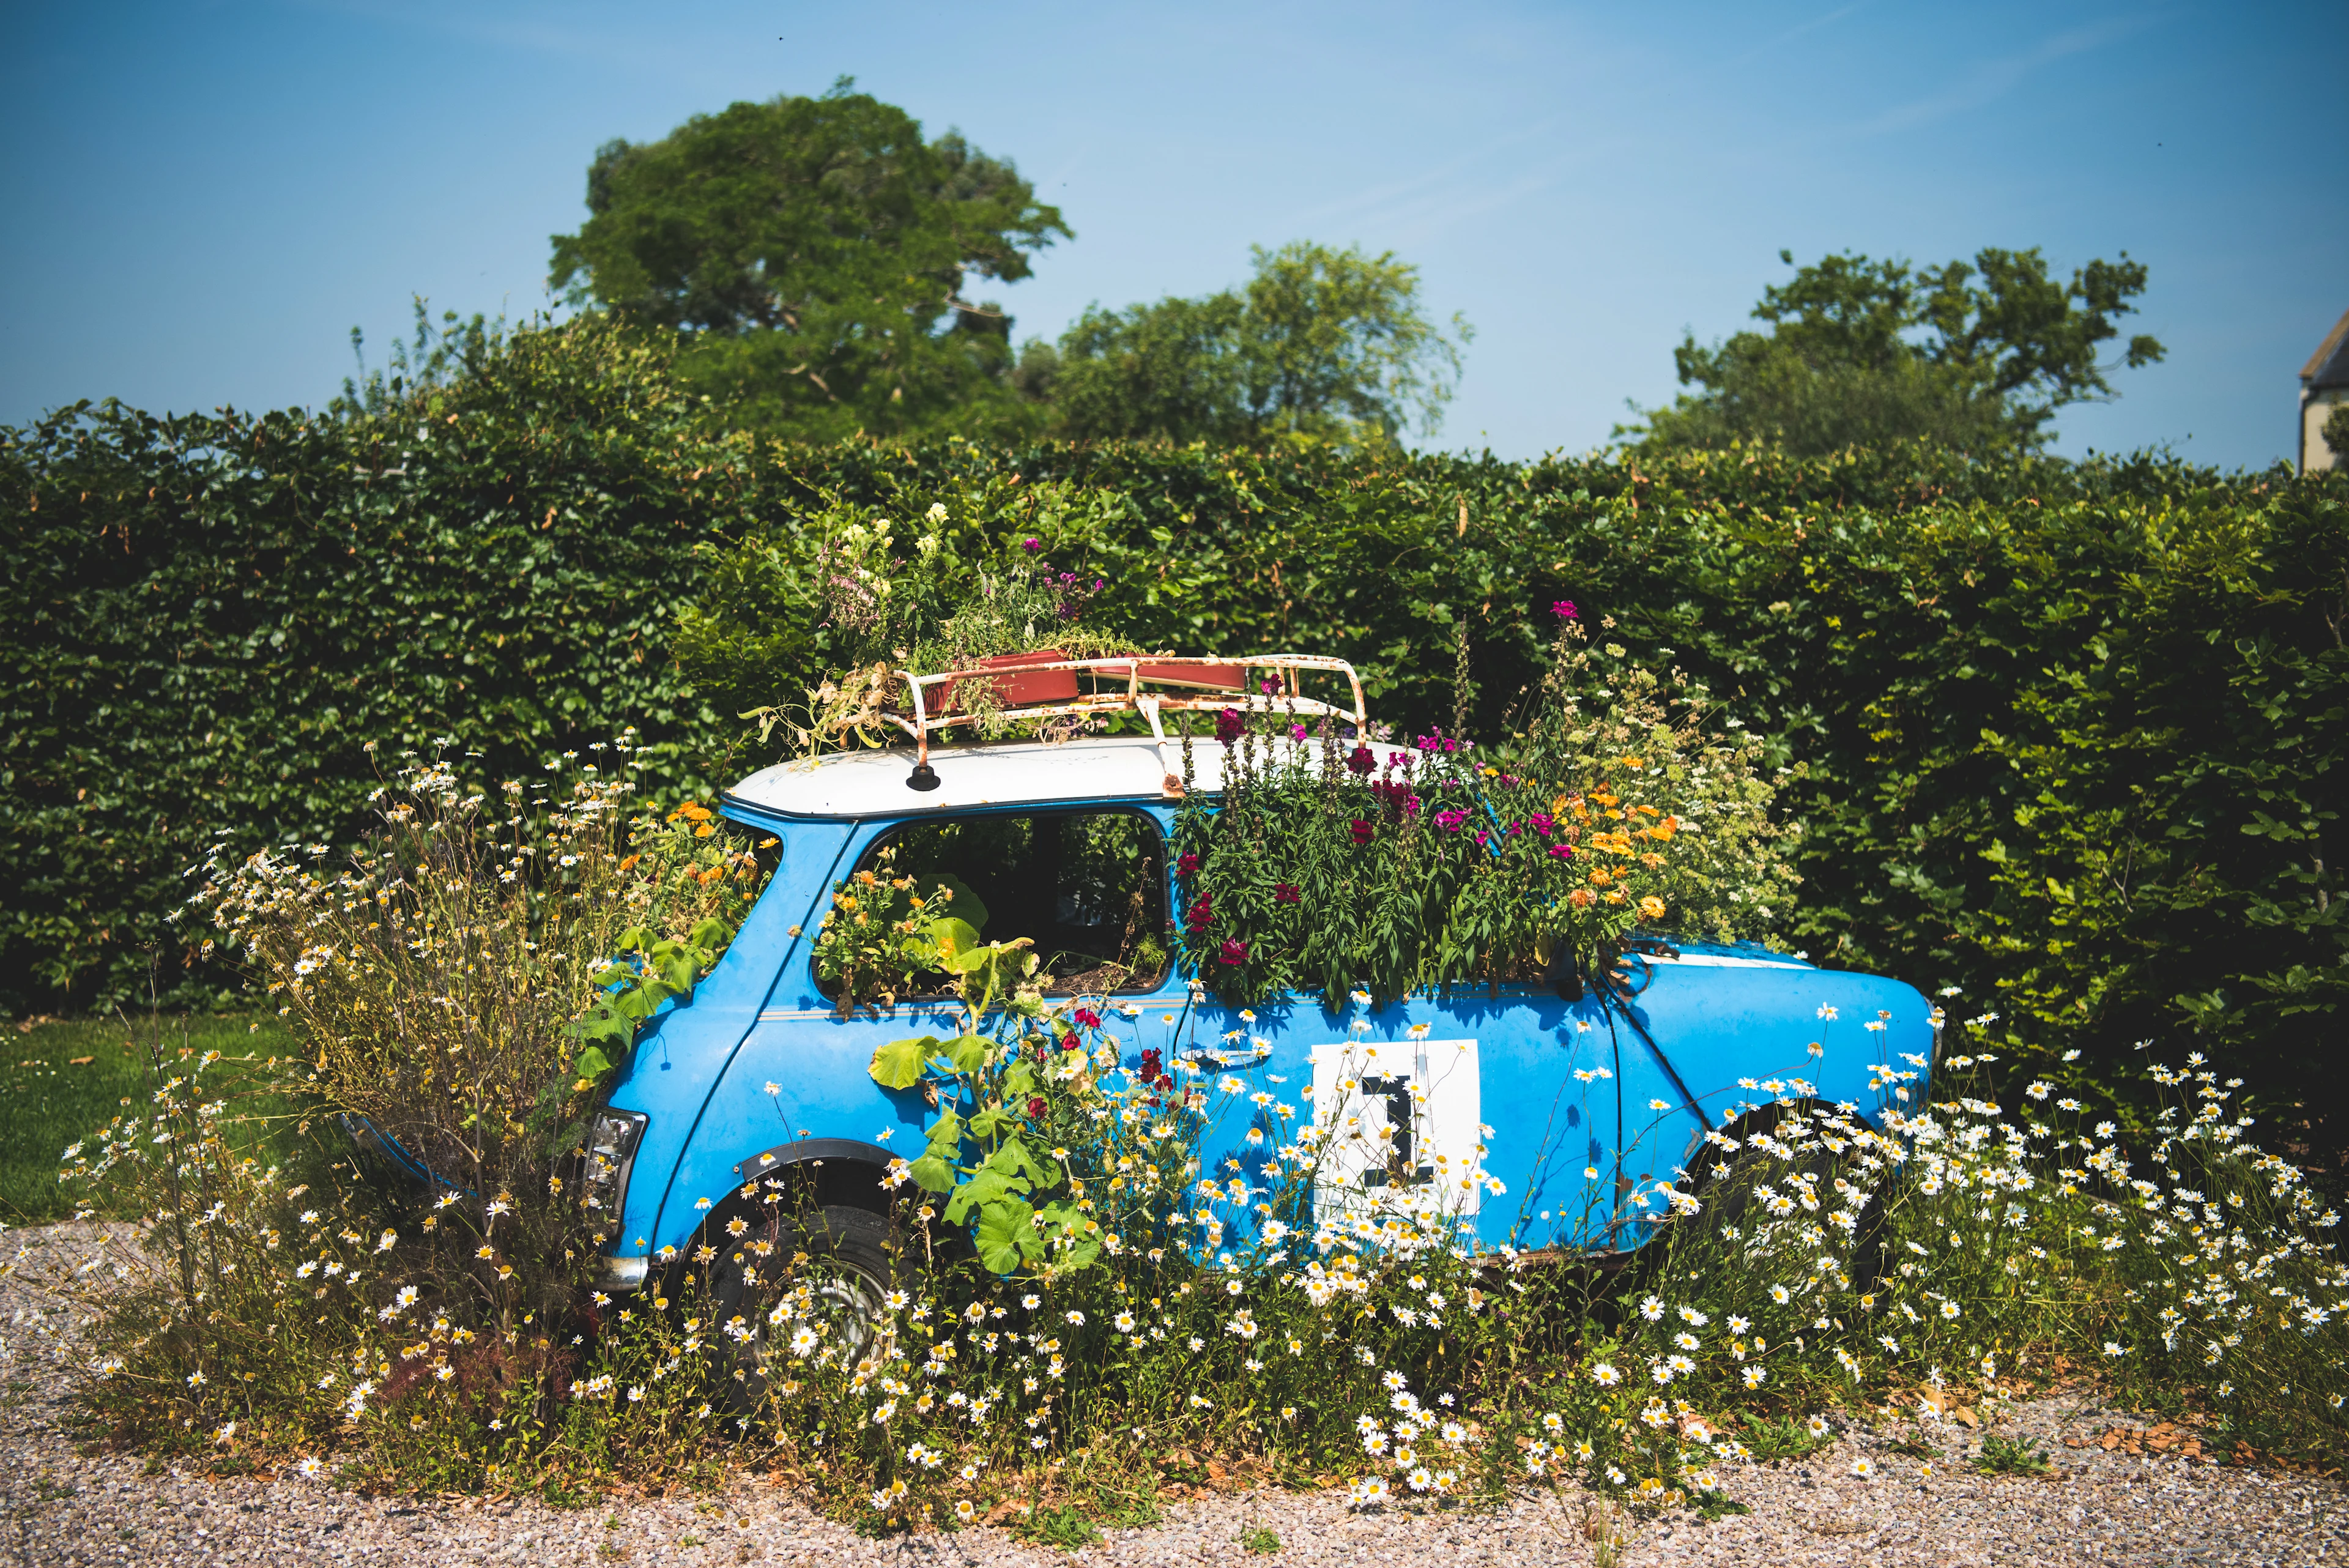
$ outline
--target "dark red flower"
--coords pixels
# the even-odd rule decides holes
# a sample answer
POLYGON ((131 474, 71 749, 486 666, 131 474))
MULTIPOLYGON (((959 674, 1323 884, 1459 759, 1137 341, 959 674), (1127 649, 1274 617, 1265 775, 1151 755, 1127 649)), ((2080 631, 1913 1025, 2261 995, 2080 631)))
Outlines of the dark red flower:
POLYGON ((1101 1023, 1100 1016, 1092 1009, 1080 1007, 1073 1012, 1074 1022, 1079 1025, 1085 1028, 1098 1028, 1101 1023))
POLYGON ((1230 967, 1239 967, 1247 961, 1247 950, 1245 945, 1235 940, 1226 940, 1221 943, 1218 952, 1219 961, 1230 967))
POLYGON ((1073 1030, 1063 1034, 1060 1042, 1061 1047, 1063 1051, 1081 1049, 1081 1041, 1073 1030))
POLYGON ((1296 886, 1284 882, 1276 884, 1275 896, 1278 902, 1288 904, 1297 904, 1300 902, 1301 894, 1296 886))
POLYGON ((1163 1052, 1156 1048, 1149 1048, 1141 1053, 1141 1075, 1145 1081, 1153 1081, 1163 1073, 1163 1052))
POLYGON ((1185 917, 1187 928, 1195 931, 1199 930, 1213 923, 1213 919, 1210 909, 1210 897, 1203 894, 1191 904, 1185 917))
POLYGON ((1352 840, 1357 846, 1365 845, 1373 837, 1374 829, 1370 823, 1357 819, 1350 822, 1350 830, 1352 840))
POLYGON ((1235 709, 1226 708, 1217 712, 1216 723, 1217 742, 1229 745, 1238 741, 1245 732, 1246 725, 1244 717, 1235 709))
POLYGON ((1179 856, 1177 865, 1178 873, 1185 875, 1192 874, 1197 870, 1200 863, 1198 856, 1193 853, 1186 852, 1179 856))
POLYGON ((1358 776, 1366 776, 1374 770, 1376 763, 1373 754, 1367 745, 1359 745, 1347 756, 1347 767, 1358 776))
POLYGON ((1040 1096, 1029 1098, 1027 1108, 1028 1116, 1031 1119, 1039 1119, 1044 1116, 1046 1109, 1046 1103, 1040 1096))

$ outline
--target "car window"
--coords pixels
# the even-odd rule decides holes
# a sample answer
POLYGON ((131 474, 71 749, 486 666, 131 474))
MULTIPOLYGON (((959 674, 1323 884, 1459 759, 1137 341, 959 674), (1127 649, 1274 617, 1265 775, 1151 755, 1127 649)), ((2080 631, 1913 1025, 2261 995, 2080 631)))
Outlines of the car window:
POLYGON ((1034 944, 1050 993, 1065 994, 1147 991, 1168 971, 1172 943, 1165 909, 1164 846, 1155 824, 1138 811, 1112 810, 982 815, 904 825, 875 842, 857 868, 912 879, 918 889, 943 883, 956 890, 952 912, 968 919, 976 910, 980 937, 991 942, 1026 937, 1034 944))

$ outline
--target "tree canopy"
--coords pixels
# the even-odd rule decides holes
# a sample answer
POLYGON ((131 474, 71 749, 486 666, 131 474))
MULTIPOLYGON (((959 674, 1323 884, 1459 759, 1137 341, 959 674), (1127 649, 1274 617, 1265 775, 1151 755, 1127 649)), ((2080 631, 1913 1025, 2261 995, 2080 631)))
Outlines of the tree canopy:
POLYGON ((1031 254, 1072 232, 1009 161, 988 156, 951 130, 931 141, 904 110, 856 91, 844 77, 823 98, 782 97, 694 118, 656 143, 607 142, 587 172, 588 219, 577 234, 554 236, 553 282, 577 303, 597 302, 621 317, 685 337, 684 379, 726 409, 727 422, 812 439, 1024 422, 1021 403, 1008 385, 1011 319, 995 304, 965 297, 970 275, 1007 282, 1029 276, 1031 254))
POLYGON ((1430 319, 1421 297, 1418 268, 1393 256, 1296 241, 1272 251, 1252 246, 1254 275, 1244 287, 1194 299, 1173 296, 1115 312, 1091 306, 1051 349, 1031 344, 1022 360, 1022 382, 1051 403, 1055 431, 1080 438, 1141 437, 1252 444, 1280 439, 1357 443, 1394 439, 1410 424, 1432 434, 1456 385, 1470 326, 1455 314, 1448 334, 1430 319))
POLYGON ((2041 251, 1985 248, 1972 259, 1920 268, 1903 260, 1837 253, 1799 268, 1790 282, 1767 287, 1752 314, 1773 330, 1740 332, 1706 348, 1689 334, 1675 352, 1676 373, 1687 390, 1668 406, 1640 411, 1646 422, 1616 430, 1645 450, 1715 447, 1758 440, 1806 455, 1908 439, 1930 439, 1963 450, 2042 449, 2055 412, 2069 403, 2116 397, 2107 371, 2158 362, 2166 350, 2151 335, 2131 336, 2116 363, 2099 361, 2099 347, 2121 335, 2117 322, 2146 287, 2147 269, 2123 253, 2118 262, 2094 260, 2065 282, 2052 276, 2041 251))

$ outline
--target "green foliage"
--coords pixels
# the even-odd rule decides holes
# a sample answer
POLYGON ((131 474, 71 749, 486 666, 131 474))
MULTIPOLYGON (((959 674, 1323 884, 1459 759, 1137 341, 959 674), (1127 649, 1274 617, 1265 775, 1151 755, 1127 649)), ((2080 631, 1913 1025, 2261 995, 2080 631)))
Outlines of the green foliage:
POLYGON ((588 222, 554 242, 553 283, 632 320, 683 335, 685 382, 712 398, 727 425, 823 440, 864 431, 894 435, 945 426, 976 431, 990 419, 1015 431, 1024 416, 1008 384, 1010 321, 997 306, 963 298, 968 274, 1008 282, 1029 276, 1030 254, 1071 233, 1009 161, 988 157, 952 131, 932 141, 905 111, 857 92, 844 77, 823 98, 783 97, 696 117, 656 143, 607 142, 587 172, 588 222))
POLYGON ((1972 1461, 1973 1468, 1984 1474, 2048 1478, 2053 1472, 2052 1463, 2036 1443, 2019 1437, 2012 1438, 1992 1431, 1984 1435, 1980 1450, 1972 1461))
POLYGON ((2333 457, 2336 466, 2349 465, 2349 400, 2336 403, 2320 429, 2321 437, 2333 457))
MULTIPOLYGON (((2147 285, 2142 263, 2092 261, 2066 284, 2051 277, 2037 248, 2015 253, 1992 247, 1966 261, 1917 270, 1906 262, 1834 254, 1799 268, 1788 284, 1767 286, 1753 316, 1774 326, 1769 335, 1744 331, 1707 349, 1689 336, 1674 353, 1679 379, 1699 389, 1645 414, 1645 427, 1618 428, 1649 452, 1765 441, 1805 455, 1920 439, 1977 452, 2042 448, 2055 410, 2071 402, 2115 395, 2096 353, 2147 285)), ((2129 339, 2122 361, 2131 369, 2159 361, 2166 352, 2158 339, 2141 334, 2129 339)))
POLYGON ((380 412, 152 417, 112 404, 78 406, 0 438, 0 511, 19 596, 0 660, 0 1006, 95 1007, 146 993, 151 952, 166 1002, 214 999, 222 982, 161 921, 187 890, 181 873, 216 841, 235 854, 294 842, 348 846, 373 819, 367 801, 380 781, 365 745, 475 752, 492 777, 535 775, 556 753, 641 724, 640 783, 657 800, 708 793, 736 726, 692 696, 665 651, 678 612, 697 592, 693 545, 715 525, 771 512, 780 466, 744 440, 706 436, 657 349, 595 319, 511 333, 479 369, 439 387, 406 388, 380 412))
POLYGON ((665 937, 644 926, 630 927, 613 943, 617 959, 592 977, 603 992, 572 1027, 575 1036, 587 1043, 574 1064, 580 1079, 590 1085, 616 1065, 602 1047, 607 1044, 625 1054, 643 1024, 668 1000, 689 996, 699 977, 714 966, 732 933, 727 922, 714 917, 705 917, 683 938, 665 937))
POLYGON ((1048 379, 1056 431, 1081 439, 1132 437, 1255 444, 1282 439, 1383 445, 1414 421, 1432 434, 1454 390, 1471 328, 1455 315, 1451 337, 1429 319, 1421 300, 1417 267, 1394 258, 1298 241, 1273 251, 1253 246, 1255 275, 1240 294, 1228 291, 1194 300, 1174 297, 1113 313, 1092 307, 1063 334, 1056 356, 1027 366, 1031 380, 1048 379))

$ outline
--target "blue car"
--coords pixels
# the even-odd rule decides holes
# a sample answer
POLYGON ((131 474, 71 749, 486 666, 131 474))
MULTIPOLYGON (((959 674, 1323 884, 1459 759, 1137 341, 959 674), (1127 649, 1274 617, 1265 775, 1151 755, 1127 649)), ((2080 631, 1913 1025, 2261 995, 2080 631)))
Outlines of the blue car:
MULTIPOLYGON (((792 1171, 812 1179, 850 1271, 877 1276, 890 1161, 916 1155, 937 1112, 918 1090, 886 1090, 867 1071, 877 1046, 915 1034, 955 1033, 957 1006, 946 997, 843 1012, 815 973, 811 949, 837 883, 874 866, 955 879, 986 909, 988 940, 1031 939, 1047 993, 1093 999, 1130 1071, 1185 1063, 1221 1088, 1200 1154, 1206 1169, 1258 1171, 1312 1119, 1320 1223, 1418 1185, 1486 1245, 1623 1254, 1651 1235, 1706 1137, 1734 1138, 1785 1099, 1874 1110, 1891 1093, 1873 1065, 1932 1058, 1939 1015, 1914 988, 1884 977, 1825 970, 1758 946, 1633 941, 1600 976, 1417 994, 1384 1006, 1295 996, 1234 1010, 1212 999, 1175 961, 1168 841, 1185 786, 1145 680, 1176 688, 1165 707, 1211 707, 1241 687, 1216 669, 1069 659, 1067 667, 1099 679, 1107 664, 1121 691, 1078 699, 1071 680, 1052 713, 1118 707, 1147 716, 1154 735, 929 749, 929 733, 953 721, 922 711, 941 676, 916 680, 909 728, 917 749, 856 753, 765 768, 723 794, 723 815, 778 842, 776 869, 731 945, 691 997, 648 1023, 595 1126, 595 1154, 621 1221, 606 1288, 626 1289, 704 1244, 742 1187, 792 1171)), ((1195 742, 1192 789, 1212 797, 1221 776, 1222 748, 1195 742)), ((1249 659, 1245 667, 1291 662, 1352 672, 1334 661, 1249 659)))

